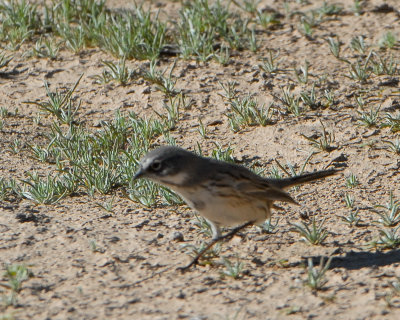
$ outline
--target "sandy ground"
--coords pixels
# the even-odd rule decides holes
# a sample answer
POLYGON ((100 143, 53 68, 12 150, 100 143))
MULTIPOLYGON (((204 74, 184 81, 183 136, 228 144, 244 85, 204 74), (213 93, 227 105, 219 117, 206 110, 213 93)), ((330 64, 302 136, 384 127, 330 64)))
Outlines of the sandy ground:
MULTIPOLYGON (((381 115, 399 110, 399 73, 393 76, 371 76, 364 85, 346 77, 349 68, 332 56, 325 38, 338 35, 343 43, 342 55, 351 60, 355 57, 348 44, 353 36, 364 35, 366 43, 374 47, 385 32, 392 31, 400 38, 400 15, 397 1, 365 1, 364 13, 356 17, 351 11, 352 1, 343 1, 345 12, 322 23, 315 31, 312 39, 307 39, 297 30, 298 18, 283 18, 280 28, 261 33, 258 52, 234 52, 226 67, 211 61, 206 63, 177 59, 173 75, 177 77, 177 87, 193 100, 191 107, 183 111, 181 119, 172 135, 180 146, 194 150, 198 142, 207 153, 215 147, 213 142, 233 147, 236 160, 246 163, 256 161, 268 170, 278 161, 301 165, 313 148, 301 134, 309 136, 321 132, 320 119, 335 134, 334 151, 315 153, 306 169, 310 171, 323 168, 330 164, 344 170, 337 176, 289 191, 304 207, 283 205, 284 211, 274 213, 273 221, 280 219, 276 234, 263 234, 255 227, 249 228, 222 247, 221 257, 244 262, 244 272, 238 280, 221 276, 220 258, 216 258, 214 266, 198 266, 183 275, 175 269, 189 262, 190 258, 174 238, 175 231, 183 233, 185 244, 197 244, 206 239, 195 226, 193 212, 184 205, 147 208, 127 200, 117 191, 112 215, 95 204, 113 197, 81 195, 64 199, 57 205, 36 205, 25 199, 0 202, 0 261, 4 264, 25 264, 33 273, 33 277, 23 282, 16 306, 0 306, 0 313, 18 319, 400 319, 400 300, 391 285, 400 277, 400 250, 381 251, 369 250, 364 245, 378 237, 381 226, 373 222, 377 217, 373 206, 388 202, 390 190, 399 199, 399 156, 386 150, 383 140, 399 138, 387 128, 367 128, 359 124, 355 95, 362 90, 369 107, 381 105, 381 115), (303 85, 298 83, 291 69, 302 66, 307 58, 310 64, 310 79, 328 76, 317 92, 329 89, 335 94, 335 105, 310 110, 303 116, 278 116, 272 125, 248 127, 236 133, 231 132, 219 82, 236 81, 240 93, 253 93, 263 103, 276 102, 272 96, 281 92, 280 87, 292 84, 295 92, 311 87, 310 83, 303 85), (300 214, 306 212, 320 221, 324 218, 329 234, 323 245, 313 246, 301 241, 299 234, 292 232, 290 223, 302 221, 300 214), (307 258, 311 256, 317 265, 321 256, 333 256, 324 290, 314 291, 307 286, 307 258), (280 53, 280 68, 288 71, 266 76, 258 67, 270 47, 280 53), (349 226, 340 217, 349 214, 343 198, 346 191, 354 196, 361 220, 359 226, 349 226), (352 189, 346 188, 346 177, 352 173, 358 177, 360 184, 352 189), (202 138, 198 132, 199 118, 208 128, 208 139, 202 138), (377 10, 384 2, 397 10, 377 10), (100 250, 91 250, 93 240, 100 250)), ((37 106, 25 102, 46 100, 45 81, 53 88, 70 88, 83 72, 83 77, 76 91, 82 103, 78 118, 90 129, 95 130, 100 121, 112 119, 116 110, 126 113, 133 111, 142 116, 162 112, 162 94, 149 83, 131 81, 127 86, 95 84, 92 76, 100 74, 103 68, 101 60, 117 60, 94 47, 75 54, 63 49, 56 60, 23 57, 23 49, 14 53, 14 59, 0 76, 0 105, 12 112, 0 134, 0 177, 25 179, 27 172, 51 173, 54 167, 29 158, 28 143, 41 143, 51 121, 45 117, 38 124, 33 121, 39 111, 37 106), (15 138, 21 140, 25 147, 18 155, 8 151, 15 138)), ((150 5, 167 15, 180 7, 178 2, 159 1, 150 5)), ((259 8, 272 7, 284 12, 280 1, 261 1, 259 8)), ((132 69, 148 66, 148 62, 131 60, 126 63, 132 69)), ((161 66, 171 67, 176 58, 162 57, 161 66)), ((109 1, 106 5, 125 8, 125 1, 109 1)), ((399 49, 390 51, 396 61, 400 61, 399 49)), ((308 8, 321 6, 323 1, 315 1, 308 8)))

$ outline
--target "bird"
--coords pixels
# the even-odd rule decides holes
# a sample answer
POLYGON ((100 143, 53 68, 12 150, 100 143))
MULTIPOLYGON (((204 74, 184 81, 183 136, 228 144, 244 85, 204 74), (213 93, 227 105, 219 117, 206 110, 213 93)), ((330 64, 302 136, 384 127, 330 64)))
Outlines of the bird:
MULTIPOLYGON (((139 168, 133 179, 146 178, 171 189, 182 197, 185 202, 209 222, 212 232, 212 245, 220 240, 231 237, 240 230, 252 224, 261 224, 271 216, 275 201, 298 204, 284 189, 300 184, 324 178, 335 174, 339 171, 335 169, 323 170, 291 177, 279 179, 263 177, 240 165, 201 156, 179 147, 173 146, 161 146, 147 153, 139 162, 139 168), (226 235, 222 236, 221 227, 237 227, 226 235)), ((188 266, 198 262, 199 257, 188 266)))

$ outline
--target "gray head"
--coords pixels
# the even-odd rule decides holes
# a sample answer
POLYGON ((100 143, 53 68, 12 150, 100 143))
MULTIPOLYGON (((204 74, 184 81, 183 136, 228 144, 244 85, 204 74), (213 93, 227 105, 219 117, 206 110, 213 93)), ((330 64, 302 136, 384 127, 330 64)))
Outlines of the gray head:
POLYGON ((186 181, 190 180, 189 174, 191 170, 190 169, 194 164, 196 162, 201 158, 190 152, 180 148, 172 146, 163 146, 151 151, 141 159, 139 169, 135 175, 134 179, 141 178, 148 178, 154 181, 167 185, 177 186, 184 185, 186 181))

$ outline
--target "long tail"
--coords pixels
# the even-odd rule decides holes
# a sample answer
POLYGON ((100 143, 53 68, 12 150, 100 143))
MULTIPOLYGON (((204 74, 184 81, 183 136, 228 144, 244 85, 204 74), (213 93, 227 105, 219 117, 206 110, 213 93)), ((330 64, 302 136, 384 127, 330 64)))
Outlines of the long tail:
POLYGON ((334 169, 330 169, 328 170, 320 171, 309 173, 304 174, 299 176, 290 177, 281 179, 268 179, 271 184, 277 187, 282 189, 300 184, 320 179, 333 175, 339 172, 339 170, 334 169))

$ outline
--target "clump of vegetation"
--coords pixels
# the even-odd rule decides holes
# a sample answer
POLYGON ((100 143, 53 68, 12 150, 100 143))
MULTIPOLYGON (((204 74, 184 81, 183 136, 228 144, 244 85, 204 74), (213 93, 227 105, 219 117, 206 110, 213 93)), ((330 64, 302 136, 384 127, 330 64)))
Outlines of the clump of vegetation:
POLYGON ((322 244, 328 235, 328 232, 324 226, 325 219, 323 219, 319 225, 317 223, 315 218, 313 218, 311 222, 311 226, 303 222, 301 223, 296 223, 292 224, 292 228, 291 230, 300 234, 302 240, 307 242, 313 245, 317 245, 322 244))

